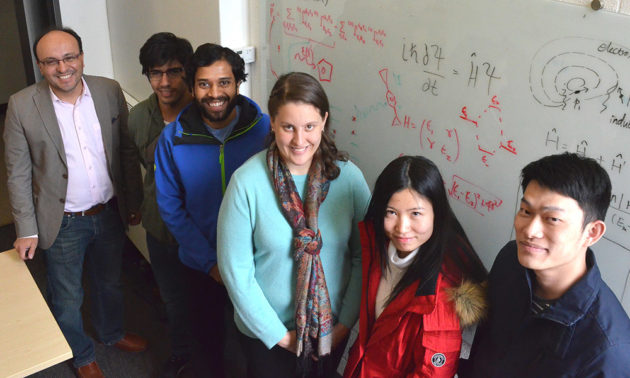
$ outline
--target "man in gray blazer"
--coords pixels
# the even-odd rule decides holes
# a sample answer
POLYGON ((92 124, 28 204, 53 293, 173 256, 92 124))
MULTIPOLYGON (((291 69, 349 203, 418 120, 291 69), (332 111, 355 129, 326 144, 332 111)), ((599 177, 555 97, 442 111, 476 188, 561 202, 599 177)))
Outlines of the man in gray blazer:
POLYGON ((80 37, 70 29, 48 31, 34 43, 33 51, 45 80, 30 86, 11 96, 7 112, 4 135, 9 195, 18 238, 14 245, 22 259, 32 259, 38 246, 44 252, 48 281, 47 294, 54 315, 73 352, 75 366, 80 376, 103 376, 96 362, 93 343, 83 330, 80 309, 83 298, 81 279, 84 260, 91 288, 92 320, 99 341, 129 351, 140 351, 146 349, 146 340, 122 330, 123 309, 120 277, 125 223, 139 223, 142 188, 138 159, 127 131, 127 108, 120 86, 114 80, 83 75, 83 51, 80 37))

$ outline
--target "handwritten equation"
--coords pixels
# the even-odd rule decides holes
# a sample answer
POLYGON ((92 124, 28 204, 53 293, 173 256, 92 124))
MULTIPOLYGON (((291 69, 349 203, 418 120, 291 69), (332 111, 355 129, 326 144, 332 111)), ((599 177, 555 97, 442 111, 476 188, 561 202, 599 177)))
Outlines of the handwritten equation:
POLYGON ((452 198, 464 204, 478 214, 483 216, 496 210, 503 204, 503 201, 495 195, 488 191, 456 175, 453 174, 450 185, 448 185, 448 195, 452 198))
POLYGON ((591 154, 588 140, 584 139, 572 144, 567 143, 561 138, 556 128, 553 128, 547 132, 544 143, 545 147, 549 148, 555 151, 562 151, 573 152, 584 157, 591 157, 596 160, 605 168, 616 174, 622 174, 625 170, 627 162, 622 151, 605 155, 599 153, 591 154))
MULTIPOLYGON (((274 2, 269 5, 270 20, 268 35, 269 45, 279 54, 283 53, 281 43, 271 41, 274 29, 280 27, 281 32, 286 36, 300 40, 304 43, 299 52, 293 54, 292 59, 305 65, 316 71, 320 81, 329 82, 333 81, 333 61, 325 55, 336 48, 337 42, 352 43, 379 48, 384 47, 387 34, 384 29, 369 25, 353 19, 336 19, 330 14, 307 7, 288 7, 284 8, 278 7, 274 2), (317 54, 313 46, 325 49, 326 52, 317 54)), ((270 66, 271 73, 277 78, 278 76, 271 59, 270 66)), ((322 5, 327 6, 329 1, 323 0, 322 5)))
POLYGON ((626 195, 626 193, 612 193, 610 206, 607 215, 607 223, 613 227, 606 233, 606 237, 627 248, 630 248, 630 244, 626 241, 627 237, 630 233, 630 196, 626 195))
MULTIPOLYGON (((337 41, 354 42, 364 45, 372 45, 378 47, 384 47, 387 34, 384 29, 363 23, 359 21, 350 19, 335 19, 331 14, 323 13, 315 9, 300 6, 281 9, 271 2, 269 9, 270 19, 270 33, 276 23, 280 23, 284 34, 296 38, 305 40, 315 44, 331 48, 335 48, 337 41), (322 42, 332 39, 330 42, 322 42)), ((278 44, 277 49, 282 48, 278 44)))
POLYGON ((610 207, 615 209, 621 211, 630 216, 630 196, 626 196, 624 193, 612 193, 611 198, 610 207))
MULTIPOLYGON (((431 119, 425 119, 417 122, 411 115, 400 113, 397 98, 392 89, 390 81, 395 75, 391 74, 389 68, 384 68, 379 71, 379 75, 386 89, 385 98, 387 103, 393 114, 391 126, 410 130, 420 128, 420 147, 424 150, 438 150, 447 162, 454 163, 459 160, 461 150, 459 132, 457 127, 436 127, 431 119)), ((502 128, 503 119, 501 114, 502 108, 497 96, 493 95, 487 107, 476 114, 469 116, 467 106, 462 107, 459 118, 467 123, 466 125, 472 126, 477 151, 480 155, 480 160, 484 167, 489 167, 491 158, 495 156, 499 150, 504 150, 513 155, 518 155, 514 140, 507 137, 507 133, 502 128), (499 133, 494 139, 485 135, 488 131, 499 133)))
POLYGON ((448 162, 453 163, 458 162, 460 155, 460 145, 458 132, 456 128, 450 128, 439 129, 432 126, 432 120, 425 120, 422 121, 420 133, 420 145, 423 150, 439 150, 441 154, 448 162))
MULTIPOLYGON (((431 150, 438 149, 448 162, 455 163, 459 158, 460 152, 459 137, 455 128, 442 130, 434 128, 431 120, 423 119, 420 124, 420 145, 423 150, 427 149, 431 150)), ((404 129, 417 129, 417 124, 409 114, 399 114, 396 96, 391 89, 390 84, 390 76, 397 76, 390 73, 388 68, 384 68, 379 71, 379 75, 387 90, 385 96, 388 106, 393 110, 393 115, 391 127, 400 127, 404 129)), ((395 78, 399 82, 400 78, 395 78)))
POLYGON ((485 88, 488 96, 492 91, 492 84, 501 78, 496 71, 496 66, 487 60, 479 59, 476 52, 472 52, 469 57, 469 67, 465 70, 446 67, 447 58, 444 54, 443 48, 440 43, 434 42, 409 42, 403 37, 401 58, 403 62, 410 64, 421 66, 423 72, 426 76, 421 87, 422 92, 435 96, 439 96, 439 88, 441 84, 449 75, 454 76, 464 75, 464 81, 469 88, 476 88, 481 85, 485 88))

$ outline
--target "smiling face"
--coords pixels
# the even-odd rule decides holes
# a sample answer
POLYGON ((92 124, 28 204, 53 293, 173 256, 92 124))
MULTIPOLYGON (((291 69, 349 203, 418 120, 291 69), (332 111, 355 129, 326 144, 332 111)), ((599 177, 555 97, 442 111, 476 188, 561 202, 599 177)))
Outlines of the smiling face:
POLYGON ((414 190, 407 188, 394 193, 390 199, 387 205, 384 221, 384 229, 386 235, 396 248, 400 257, 404 257, 418 248, 428 241, 433 233, 434 215, 432 204, 427 198, 421 195, 414 190))
POLYGON ((304 175, 308 173, 311 164, 314 156, 321 142, 322 136, 328 113, 322 117, 319 110, 314 106, 309 104, 289 102, 279 107, 277 113, 273 118, 271 122, 272 131, 274 132, 276 145, 283 160, 293 175, 304 175))
POLYGON ((536 272, 559 277, 568 277, 582 275, 586 270, 585 255, 587 247, 595 243, 603 234, 605 227, 604 222, 597 220, 589 223, 583 228, 584 214, 578 203, 574 199, 541 186, 535 181, 531 181, 527 186, 522 199, 520 208, 515 218, 514 223, 518 252, 518 259, 521 265, 536 272))
POLYGON ((152 67, 149 71, 149 81, 152 88, 157 97, 160 104, 170 106, 175 106, 185 99, 188 91, 188 87, 185 81, 184 67, 179 61, 174 60, 162 65, 152 67), (157 74, 162 73, 159 77, 156 75, 156 79, 151 78, 152 74, 157 74), (176 74, 178 70, 180 73, 176 74))
POLYGON ((236 114, 235 107, 237 102, 238 88, 240 84, 236 82, 230 64, 224 60, 219 60, 209 66, 203 66, 198 68, 195 74, 193 93, 196 103, 201 111, 203 120, 211 127, 217 129, 225 127, 235 118, 236 114))
POLYGON ((71 35, 65 32, 59 31, 51 31, 40 39, 36 47, 38 66, 42 74, 55 94, 61 99, 68 102, 74 103, 82 91, 83 58, 83 54, 80 52, 77 40, 71 35), (64 62, 63 58, 76 57, 71 63, 64 62), (45 64, 45 62, 53 62, 59 60, 58 64, 45 64))

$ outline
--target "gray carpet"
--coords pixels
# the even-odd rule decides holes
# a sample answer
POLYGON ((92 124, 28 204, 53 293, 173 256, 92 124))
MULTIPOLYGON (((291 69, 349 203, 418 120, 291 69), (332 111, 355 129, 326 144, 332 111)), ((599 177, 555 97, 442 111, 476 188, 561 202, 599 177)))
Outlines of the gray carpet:
MULTIPOLYGON (((126 330, 142 335, 149 340, 149 350, 135 354, 123 352, 115 348, 95 343, 97 362, 107 377, 156 377, 160 365, 169 355, 166 320, 164 311, 151 271, 150 266, 129 241, 124 250, 122 281, 125 301, 125 324, 126 330)), ((46 280, 45 267, 41 253, 36 253, 35 258, 26 263, 41 292, 45 294, 46 280)), ((31 376, 33 377, 75 377, 74 371, 69 361, 51 367, 31 376)), ((0 251, 10 250, 15 239, 15 230, 12 224, 0 228, 0 251)), ((88 333, 92 335, 88 311, 88 302, 84 304, 84 323, 88 333)), ((85 285, 86 293, 90 288, 85 285)), ((85 295, 86 302, 89 295, 85 295)))

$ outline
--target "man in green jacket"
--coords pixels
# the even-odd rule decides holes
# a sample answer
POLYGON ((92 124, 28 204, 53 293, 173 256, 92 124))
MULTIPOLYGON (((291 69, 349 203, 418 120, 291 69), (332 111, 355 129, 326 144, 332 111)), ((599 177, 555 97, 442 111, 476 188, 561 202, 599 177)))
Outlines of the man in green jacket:
POLYGON ((142 74, 147 76, 154 93, 131 109, 129 116, 129 128, 131 136, 137 147, 140 160, 146 171, 144 178, 144 199, 142 205, 142 223, 146 231, 146 239, 152 268, 166 311, 170 333, 171 347, 171 356, 162 367, 160 377, 175 377, 184 369, 191 355, 190 308, 187 295, 187 273, 189 269, 182 264, 178 256, 178 246, 162 220, 157 207, 154 174, 154 155, 157 141, 165 125, 175 120, 180 111, 192 101, 192 96, 185 79, 185 65, 193 53, 192 46, 186 39, 178 38, 173 33, 163 32, 152 35, 140 49, 139 59, 142 66, 142 74))

